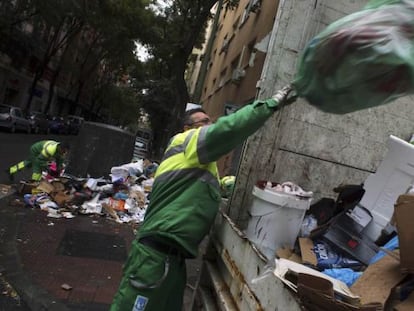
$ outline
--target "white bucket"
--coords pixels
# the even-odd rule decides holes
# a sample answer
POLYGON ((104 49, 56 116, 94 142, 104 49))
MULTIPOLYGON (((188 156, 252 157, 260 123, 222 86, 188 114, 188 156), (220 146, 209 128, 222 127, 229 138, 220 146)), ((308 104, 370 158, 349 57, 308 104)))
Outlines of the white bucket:
POLYGON ((263 190, 254 185, 253 194, 253 201, 250 210, 250 218, 246 232, 248 239, 254 243, 264 255, 270 259, 275 257, 275 251, 282 247, 293 247, 299 233, 306 210, 310 208, 310 198, 301 198, 297 196, 265 189, 263 190))

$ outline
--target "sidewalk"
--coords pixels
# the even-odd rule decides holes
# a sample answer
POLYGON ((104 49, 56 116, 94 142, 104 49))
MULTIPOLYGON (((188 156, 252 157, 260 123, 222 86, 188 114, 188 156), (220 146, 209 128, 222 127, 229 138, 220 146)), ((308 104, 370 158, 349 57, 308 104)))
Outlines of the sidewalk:
MULTIPOLYGON (((20 308, 12 310, 77 310, 100 311, 107 310, 118 287, 122 272, 122 266, 125 261, 130 245, 134 237, 133 227, 128 224, 120 224, 100 216, 79 215, 71 219, 46 217, 47 213, 37 209, 28 208, 16 203, 15 199, 22 199, 14 194, 0 199, 0 273, 14 288, 24 303, 20 308), (24 309, 24 305, 28 305, 28 309, 24 309)), ((197 276, 199 265, 199 259, 187 261, 189 285, 184 296, 186 311, 190 303, 192 292, 197 276)))

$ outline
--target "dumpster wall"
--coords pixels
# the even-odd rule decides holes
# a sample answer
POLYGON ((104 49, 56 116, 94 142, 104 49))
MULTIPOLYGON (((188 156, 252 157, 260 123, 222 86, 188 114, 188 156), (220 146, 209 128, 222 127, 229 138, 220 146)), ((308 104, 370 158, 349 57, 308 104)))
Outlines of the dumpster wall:
POLYGON ((92 177, 99 177, 103 176, 107 177, 112 167, 121 165, 130 162, 133 152, 135 136, 130 133, 113 126, 99 123, 89 122, 85 122, 81 129, 77 138, 71 149, 67 172, 76 176, 85 177, 89 174, 92 177))
MULTIPOLYGON (((309 105, 302 99, 278 112, 264 127, 247 141, 240 165, 235 189, 228 212, 233 221, 241 228, 245 228, 248 220, 247 208, 251 205, 253 184, 258 180, 270 180, 276 182, 293 181, 306 190, 314 192, 314 201, 322 197, 336 197, 332 189, 342 183, 355 184, 362 184, 369 174, 374 172, 386 153, 386 142, 391 134, 403 139, 409 139, 414 129, 414 116, 412 112, 412 98, 407 96, 387 105, 343 115, 335 115, 324 113, 309 105)), ((259 98, 268 98, 283 86, 289 83, 294 77, 298 57, 309 40, 321 31, 329 24, 338 19, 361 9, 368 2, 360 0, 281 0, 279 6, 260 83, 259 98)))
POLYGON ((246 237, 231 220, 227 215, 219 213, 214 224, 207 253, 204 258, 196 288, 196 292, 193 301, 191 311, 205 310, 220 311, 240 310, 244 311, 267 310, 282 310, 297 311, 301 310, 297 297, 278 279, 271 272, 271 267, 264 256, 246 237))

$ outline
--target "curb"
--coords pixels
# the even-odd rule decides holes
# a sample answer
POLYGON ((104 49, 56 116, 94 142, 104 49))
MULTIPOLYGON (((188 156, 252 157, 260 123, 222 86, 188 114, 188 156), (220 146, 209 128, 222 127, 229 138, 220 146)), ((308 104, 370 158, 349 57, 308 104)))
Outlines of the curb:
POLYGON ((16 194, 14 192, 0 198, 0 265, 2 273, 14 288, 21 298, 32 311, 43 311, 47 310, 54 311, 71 311, 68 307, 55 299, 44 289, 37 286, 32 282, 31 278, 26 275, 22 269, 20 256, 17 250, 16 243, 16 238, 20 226, 19 217, 22 217, 24 213, 18 213, 10 212, 8 204, 9 198, 16 194))

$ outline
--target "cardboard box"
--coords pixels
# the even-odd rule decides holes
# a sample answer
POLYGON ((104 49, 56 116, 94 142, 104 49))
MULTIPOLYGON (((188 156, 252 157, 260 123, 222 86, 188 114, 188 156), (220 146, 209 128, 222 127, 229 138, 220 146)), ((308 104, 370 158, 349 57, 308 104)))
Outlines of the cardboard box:
POLYGON ((316 267, 318 263, 317 258, 313 250, 314 246, 314 244, 312 240, 308 238, 299 238, 299 242, 302 260, 303 264, 308 264, 316 267))
POLYGON ((298 263, 302 263, 302 261, 301 257, 294 253, 292 249, 288 248, 281 248, 276 251, 276 255, 278 258, 282 258, 290 260, 298 263))
POLYGON ((373 303, 381 303, 384 307, 394 287, 398 285, 406 276, 406 274, 401 273, 400 268, 399 261, 392 257, 387 255, 377 262, 368 266, 368 267, 357 281, 353 285, 351 288, 352 292, 360 296, 362 304, 373 303))
POLYGON ((412 246, 414 235, 414 195, 410 195, 400 195, 397 200, 394 211, 394 215, 396 222, 399 240, 400 254, 400 263, 402 272, 414 273, 414 249, 412 246))
POLYGON ((57 192, 53 192, 51 195, 52 198, 59 207, 63 207, 67 202, 71 201, 73 197, 69 194, 63 191, 59 191, 57 192))
POLYGON ((46 181, 41 181, 37 187, 37 189, 38 189, 44 192, 49 194, 56 190, 55 189, 52 184, 46 181))
POLYGON ((53 185, 54 191, 63 191, 65 190, 65 186, 62 182, 58 181, 52 181, 51 183, 52 187, 53 185))
POLYGON ((395 306, 394 306, 393 310, 396 311, 410 311, 414 310, 414 293, 411 293, 411 294, 407 299, 400 303, 395 306))
POLYGON ((333 285, 329 280, 323 279, 313 275, 299 273, 298 278, 298 295, 302 303, 306 309, 304 310, 321 311, 377 311, 382 310, 382 306, 378 303, 362 304, 351 304, 336 299, 334 294, 333 285))

